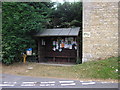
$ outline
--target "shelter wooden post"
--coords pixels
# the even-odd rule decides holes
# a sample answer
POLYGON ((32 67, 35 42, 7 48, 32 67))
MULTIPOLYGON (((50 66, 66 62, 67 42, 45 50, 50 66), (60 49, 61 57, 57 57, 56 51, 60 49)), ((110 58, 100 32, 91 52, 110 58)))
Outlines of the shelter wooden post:
POLYGON ((81 59, 80 58, 80 54, 78 53, 80 53, 79 46, 79 37, 77 37, 77 60, 81 59))
POLYGON ((41 53, 40 48, 41 45, 40 44, 40 39, 38 39, 38 61, 40 62, 41 57, 40 54, 41 56, 40 51, 41 53))

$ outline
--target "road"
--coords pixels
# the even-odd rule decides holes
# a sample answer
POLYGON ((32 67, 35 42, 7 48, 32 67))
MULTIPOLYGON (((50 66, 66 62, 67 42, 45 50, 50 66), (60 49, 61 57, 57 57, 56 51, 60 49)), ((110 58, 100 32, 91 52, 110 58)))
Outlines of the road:
POLYGON ((74 80, 59 79, 53 78, 38 78, 34 77, 22 76, 12 75, 6 74, 2 74, 2 82, 0 84, 1 87, 6 88, 118 88, 118 83, 107 82, 103 81, 105 82, 92 81, 88 81, 74 80))

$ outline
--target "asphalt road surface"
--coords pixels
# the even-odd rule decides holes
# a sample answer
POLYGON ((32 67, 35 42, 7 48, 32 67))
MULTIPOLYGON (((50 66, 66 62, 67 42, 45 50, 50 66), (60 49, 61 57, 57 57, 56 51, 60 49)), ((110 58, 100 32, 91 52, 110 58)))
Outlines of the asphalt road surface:
POLYGON ((2 78, 2 82, 1 80, 0 86, 4 88, 118 88, 118 83, 108 82, 103 81, 103 82, 92 81, 88 81, 74 80, 57 79, 53 78, 38 78, 34 77, 22 76, 12 75, 6 74, 2 74, 1 76, 2 78))

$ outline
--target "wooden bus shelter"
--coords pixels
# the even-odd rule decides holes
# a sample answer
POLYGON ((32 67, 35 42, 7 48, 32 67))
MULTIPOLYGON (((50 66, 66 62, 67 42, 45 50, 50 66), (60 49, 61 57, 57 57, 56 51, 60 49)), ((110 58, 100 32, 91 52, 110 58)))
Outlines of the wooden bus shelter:
POLYGON ((75 63, 77 59, 80 59, 80 44, 79 44, 80 42, 79 37, 80 31, 80 27, 77 27, 73 28, 63 28, 49 29, 45 29, 35 35, 37 37, 38 45, 38 56, 39 62, 45 62, 43 61, 52 62, 63 62, 61 63, 70 62, 75 63))

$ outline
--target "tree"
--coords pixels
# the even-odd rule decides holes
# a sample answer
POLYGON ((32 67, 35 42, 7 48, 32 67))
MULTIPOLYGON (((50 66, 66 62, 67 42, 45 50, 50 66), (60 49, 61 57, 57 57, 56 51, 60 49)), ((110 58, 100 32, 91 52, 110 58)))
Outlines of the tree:
POLYGON ((51 14, 51 16, 52 20, 50 25, 49 26, 50 28, 65 27, 82 27, 82 2, 76 2, 72 3, 66 2, 62 4, 58 3, 60 4, 58 4, 56 9, 54 9, 54 10, 51 14))
POLYGON ((63 28, 76 27, 80 27, 81 29, 79 33, 80 37, 79 36, 78 41, 81 41, 78 43, 80 47, 79 46, 80 54, 80 59, 77 58, 76 62, 77 64, 81 63, 81 60, 80 60, 82 57, 82 2, 76 2, 72 3, 66 2, 62 4, 58 3, 58 4, 55 10, 51 13, 51 17, 52 19, 49 25, 49 28, 63 28))
POLYGON ((3 2, 2 5, 2 22, 3 20, 2 25, 3 25, 2 34, 3 40, 2 38, 3 57, 2 62, 6 64, 10 64, 18 60, 19 60, 20 55, 26 50, 24 49, 30 48, 28 47, 34 48, 36 47, 35 42, 35 41, 32 36, 33 35, 41 29, 46 27, 45 25, 50 19, 48 17, 51 10, 51 8, 53 4, 48 3, 36 2, 32 3, 34 2, 3 2))

